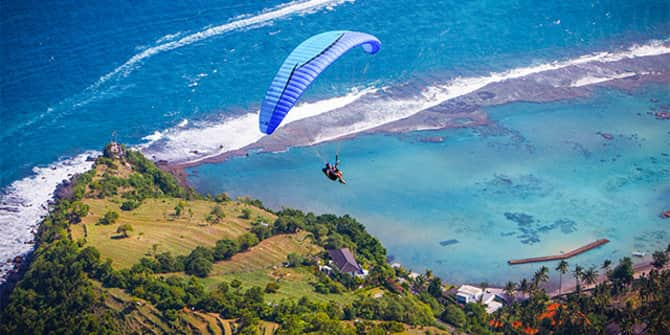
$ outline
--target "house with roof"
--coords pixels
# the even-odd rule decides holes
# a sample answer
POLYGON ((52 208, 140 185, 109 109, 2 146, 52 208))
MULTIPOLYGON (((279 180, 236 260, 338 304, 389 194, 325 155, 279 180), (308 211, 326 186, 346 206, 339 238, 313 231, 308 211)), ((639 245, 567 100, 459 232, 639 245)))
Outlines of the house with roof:
POLYGON ((487 313, 491 314, 503 306, 501 303, 495 300, 497 295, 494 291, 488 289, 484 290, 478 287, 467 285, 462 285, 458 290, 456 294, 456 300, 460 303, 466 304, 469 303, 477 303, 481 302, 486 308, 487 313))
POLYGON ((360 266, 356 261, 354 256, 351 251, 347 248, 342 248, 340 249, 332 249, 327 251, 329 255, 332 260, 332 262, 339 271, 343 273, 348 273, 353 275, 362 276, 366 275, 367 271, 363 270, 360 266))
POLYGON ((481 297, 484 291, 480 288, 468 285, 462 285, 458 290, 456 294, 456 300, 460 303, 466 304, 473 302, 478 302, 481 297))

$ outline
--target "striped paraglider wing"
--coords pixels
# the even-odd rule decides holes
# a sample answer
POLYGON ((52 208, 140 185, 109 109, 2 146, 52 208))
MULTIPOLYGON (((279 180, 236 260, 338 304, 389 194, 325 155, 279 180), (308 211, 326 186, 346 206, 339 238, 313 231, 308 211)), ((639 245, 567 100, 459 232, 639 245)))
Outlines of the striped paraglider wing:
POLYGON ((373 54, 380 50, 381 42, 375 37, 366 33, 347 31, 331 31, 315 35, 304 41, 290 53, 280 68, 267 91, 261 106, 259 121, 260 130, 267 134, 272 134, 312 82, 333 62, 353 48, 361 46, 366 53, 373 54))

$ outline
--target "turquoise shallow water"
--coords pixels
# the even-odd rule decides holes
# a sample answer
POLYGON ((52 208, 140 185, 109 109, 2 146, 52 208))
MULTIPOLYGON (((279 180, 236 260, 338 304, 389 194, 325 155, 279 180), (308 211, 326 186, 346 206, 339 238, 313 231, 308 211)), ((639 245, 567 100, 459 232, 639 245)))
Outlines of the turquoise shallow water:
POLYGON ((501 283, 508 279, 518 279, 535 271, 540 265, 508 266, 507 259, 538 256, 567 251, 600 238, 608 238, 612 243, 574 258, 569 262, 589 265, 630 255, 633 250, 649 251, 666 246, 670 239, 670 221, 661 219, 659 213, 670 206, 670 123, 647 114, 650 109, 669 102, 666 86, 648 86, 629 93, 613 90, 600 90, 592 98, 544 104, 516 103, 487 109, 494 124, 484 127, 410 133, 397 136, 365 135, 352 140, 306 148, 294 148, 284 153, 254 155, 190 169, 190 180, 198 190, 211 193, 226 191, 233 195, 250 195, 275 208, 286 206, 321 212, 350 213, 359 219, 385 245, 396 260, 415 270, 431 269, 449 281, 501 283), (325 179, 320 171, 321 157, 333 155, 339 148, 348 185, 341 186, 325 179), (425 142, 427 137, 443 137, 443 143, 425 142), (458 243, 442 246, 439 242, 456 238, 458 243), (611 141, 601 134, 613 135, 611 141))

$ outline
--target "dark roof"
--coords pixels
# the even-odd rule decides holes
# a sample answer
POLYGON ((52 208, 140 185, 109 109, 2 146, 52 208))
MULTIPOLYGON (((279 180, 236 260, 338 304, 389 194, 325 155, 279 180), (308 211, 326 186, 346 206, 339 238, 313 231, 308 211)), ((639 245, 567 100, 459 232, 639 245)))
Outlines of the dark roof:
POLYGON ((329 255, 339 270, 344 273, 359 272, 361 269, 350 250, 347 248, 340 249, 334 249, 328 250, 329 255))

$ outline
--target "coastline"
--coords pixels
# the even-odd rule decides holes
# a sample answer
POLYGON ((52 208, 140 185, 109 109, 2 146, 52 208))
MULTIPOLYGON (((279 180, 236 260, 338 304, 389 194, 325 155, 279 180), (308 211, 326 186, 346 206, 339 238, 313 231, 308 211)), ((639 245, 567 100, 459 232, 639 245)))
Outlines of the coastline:
POLYGON ((670 84, 670 53, 636 58, 625 58, 611 62, 586 62, 592 67, 587 70, 578 65, 571 65, 489 83, 467 93, 450 98, 404 117, 384 123, 367 127, 361 122, 360 111, 365 106, 384 99, 388 95, 404 99, 421 99, 420 94, 404 92, 401 88, 390 88, 369 93, 349 105, 291 122, 279 128, 277 132, 271 136, 264 136, 254 142, 235 149, 207 155, 195 159, 179 161, 167 161, 156 159, 157 164, 167 171, 171 171, 187 186, 187 175, 185 169, 205 164, 220 163, 235 157, 240 157, 254 153, 274 153, 286 151, 293 147, 307 147, 328 142, 345 140, 366 134, 398 134, 415 131, 453 129, 483 126, 491 124, 485 108, 519 102, 546 103, 588 97, 598 88, 616 89, 628 92, 648 84, 670 84), (574 78, 588 78, 589 71, 614 73, 611 78, 575 81, 574 78), (325 129, 315 133, 313 129, 325 129))
MULTIPOLYGON (((398 134, 420 130, 433 130, 483 126, 491 123, 484 108, 522 101, 540 103, 572 99, 589 96, 596 89, 602 87, 630 91, 647 84, 670 84, 670 53, 648 56, 625 58, 610 62, 586 62, 589 66, 570 65, 492 82, 453 98, 447 98, 432 106, 391 122, 366 128, 365 120, 361 121, 360 108, 391 96, 395 98, 408 100, 425 99, 426 92, 407 91, 402 88, 389 88, 366 93, 348 105, 341 106, 322 114, 313 115, 286 125, 272 137, 264 137, 240 148, 206 156, 200 159, 173 162, 154 159, 160 168, 176 176, 183 186, 189 186, 187 169, 204 164, 219 163, 234 157, 240 157, 257 152, 263 153, 282 152, 298 146, 310 146, 322 143, 347 139, 368 134, 398 134), (588 71, 604 72, 612 75, 611 79, 606 78, 588 82, 578 80, 576 86, 574 78, 588 77, 588 71), (317 133, 310 130, 324 128, 324 123, 329 132, 317 133)), ((71 172, 80 169, 85 158, 97 153, 88 151, 71 160, 55 163, 51 166, 39 169, 51 174, 60 182, 71 172), (61 165, 66 167, 64 172, 60 170, 61 165)), ((28 230, 40 225, 41 219, 26 226, 28 230)), ((32 204, 33 210, 40 204, 32 204)), ((25 180, 38 179, 32 177, 25 180)))

